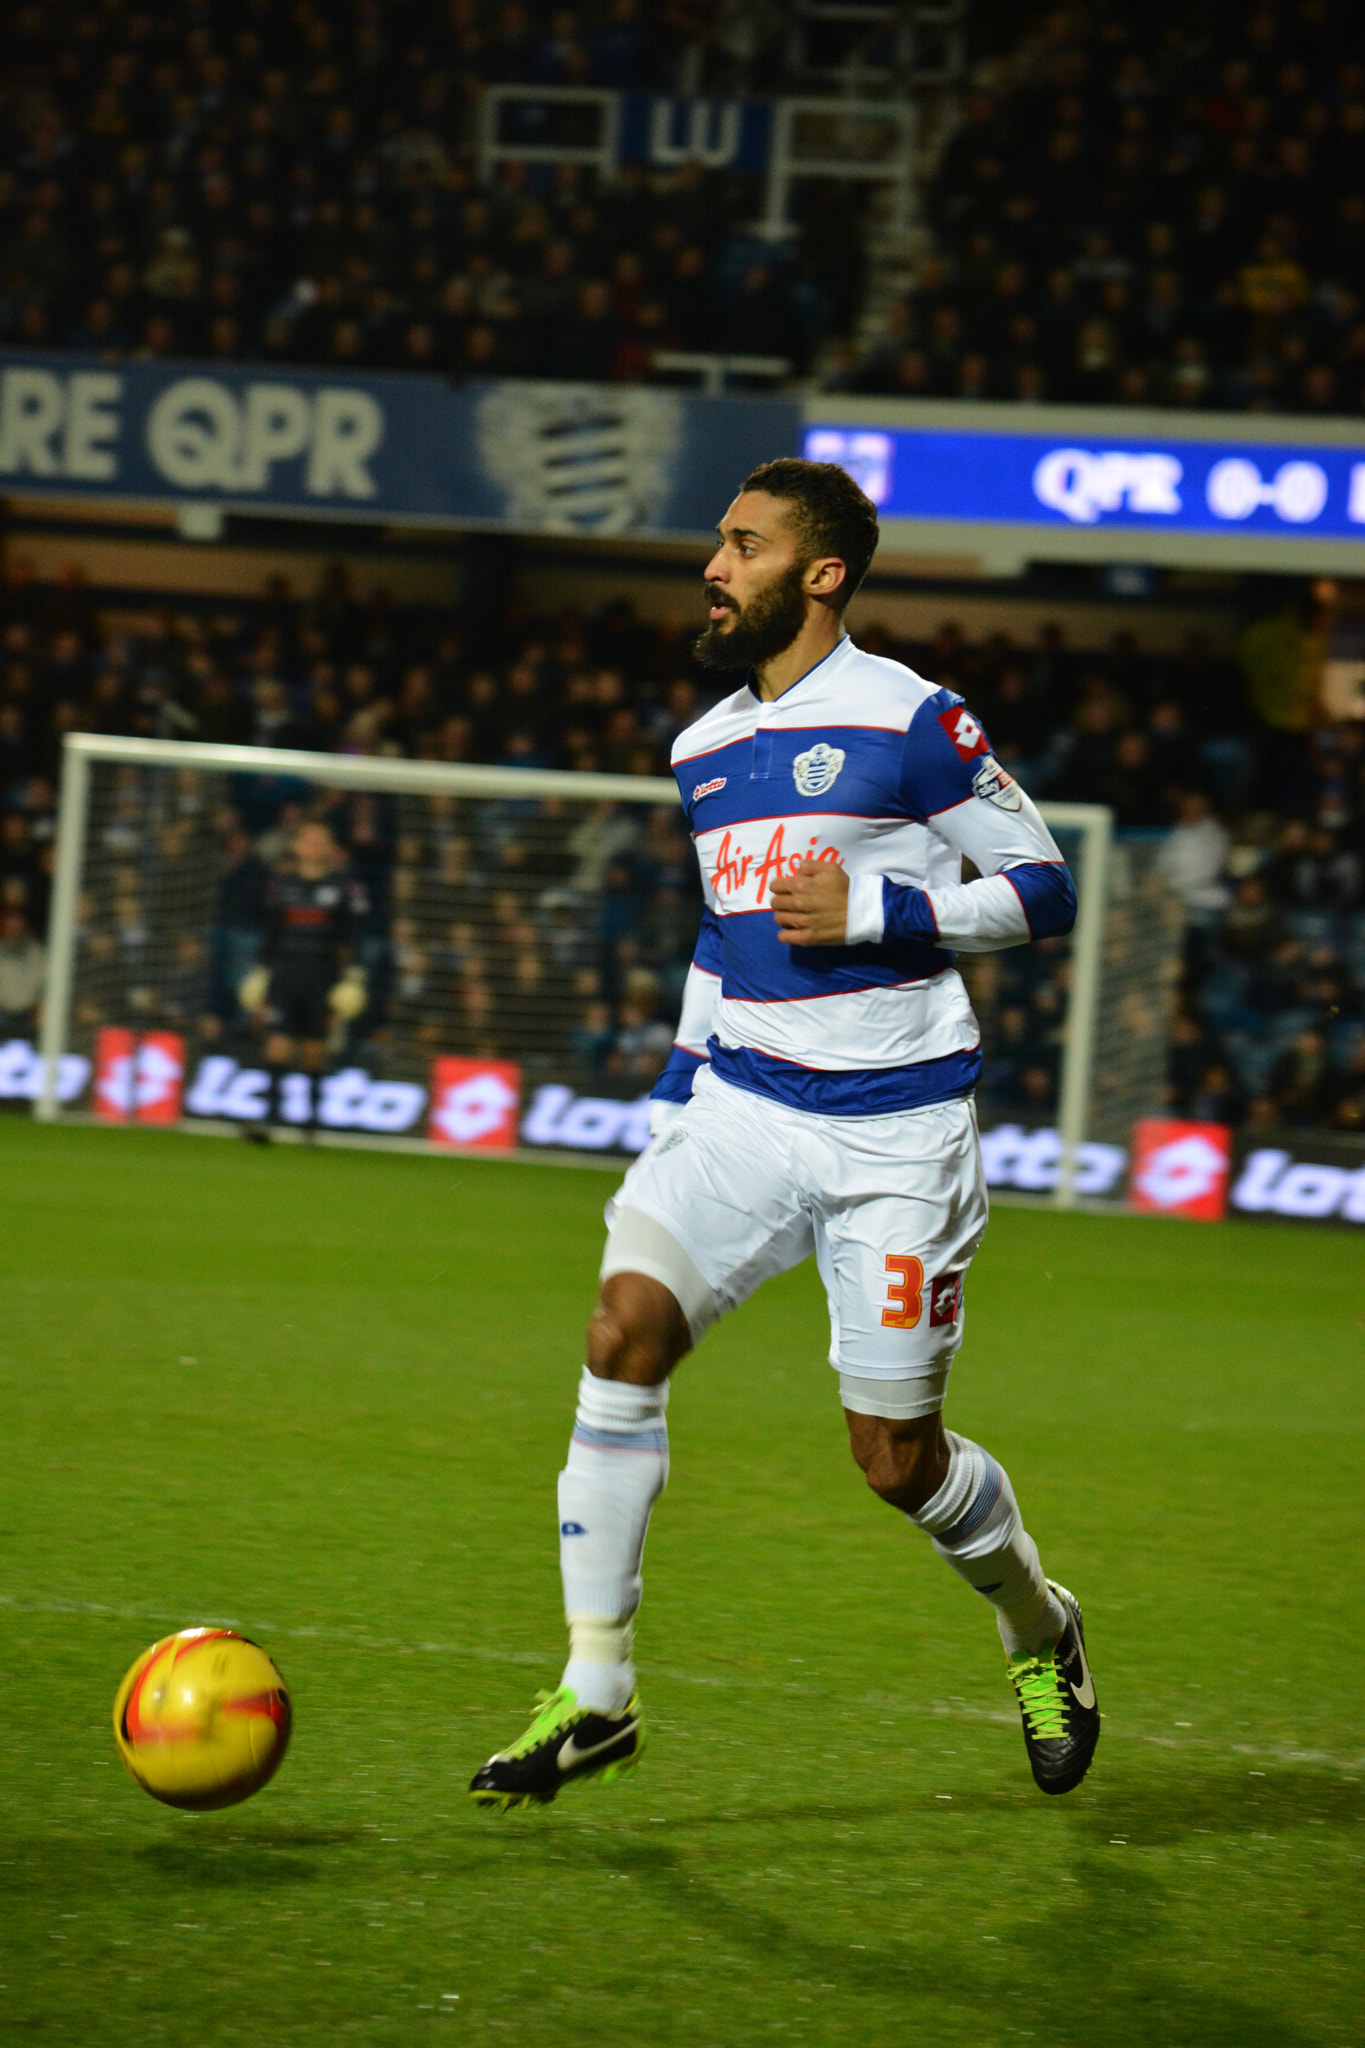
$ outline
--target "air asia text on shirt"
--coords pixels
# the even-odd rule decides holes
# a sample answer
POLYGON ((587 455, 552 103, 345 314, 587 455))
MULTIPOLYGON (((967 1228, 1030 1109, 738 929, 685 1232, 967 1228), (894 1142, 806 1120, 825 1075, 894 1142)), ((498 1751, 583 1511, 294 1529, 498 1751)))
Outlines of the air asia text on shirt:
POLYGON ((793 823, 800 837, 806 838, 806 819, 780 821, 772 832, 761 860, 754 852, 744 851, 730 829, 725 830, 716 851, 716 862, 711 874, 712 885, 717 895, 730 897, 742 892, 752 895, 755 909, 763 906, 770 884, 783 876, 796 874, 807 859, 843 866, 843 857, 836 847, 828 845, 822 847, 818 833, 809 834, 808 843, 789 853, 785 836, 787 823, 793 823))

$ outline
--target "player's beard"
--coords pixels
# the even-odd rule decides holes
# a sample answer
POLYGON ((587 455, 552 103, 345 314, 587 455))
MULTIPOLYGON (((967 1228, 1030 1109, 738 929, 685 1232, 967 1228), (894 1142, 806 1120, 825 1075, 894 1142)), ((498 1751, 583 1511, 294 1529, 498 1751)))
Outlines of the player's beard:
MULTIPOLYGON (((790 647, 805 623, 806 601, 802 585, 806 564, 795 563, 742 609, 733 608, 733 623, 712 620, 694 645, 694 656, 703 667, 721 672, 760 667, 790 647)), ((708 586, 707 595, 712 603, 734 604, 718 586, 708 586)))

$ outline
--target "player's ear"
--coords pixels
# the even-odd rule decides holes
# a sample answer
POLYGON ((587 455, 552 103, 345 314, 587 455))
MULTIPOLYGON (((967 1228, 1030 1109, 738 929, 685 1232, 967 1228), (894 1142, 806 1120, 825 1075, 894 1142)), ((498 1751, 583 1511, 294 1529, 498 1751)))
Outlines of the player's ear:
POLYGON ((806 593, 826 603, 838 598, 846 579, 846 565, 839 557, 818 558, 808 565, 803 581, 806 593))

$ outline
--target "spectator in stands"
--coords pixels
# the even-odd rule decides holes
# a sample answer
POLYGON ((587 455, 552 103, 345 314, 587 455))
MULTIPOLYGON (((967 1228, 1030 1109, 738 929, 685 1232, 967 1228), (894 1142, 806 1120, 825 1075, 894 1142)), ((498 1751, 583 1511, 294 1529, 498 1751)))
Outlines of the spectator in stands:
POLYGON ((21 909, 0 907, 0 1040, 35 1037, 38 1028, 39 1010, 46 979, 46 956, 44 947, 32 934, 21 909))
POLYGON ((1334 1080, 1333 1098, 1328 1120, 1330 1127, 1350 1134, 1365 1135, 1365 1037, 1358 1041, 1354 1051, 1334 1080))
POLYGON ((1269 895, 1265 880, 1261 876, 1251 875, 1238 880, 1222 925, 1221 942, 1223 950, 1231 959, 1251 963, 1266 956, 1277 933, 1278 915, 1269 895))
POLYGON ((673 1043, 673 1024, 658 1017, 659 987, 657 977, 648 970, 636 969, 627 974, 624 995, 620 1010, 620 1024, 608 1062, 610 1071, 622 1078, 645 1085, 655 1078, 667 1059, 673 1043))
MULTIPOLYGON (((57 18, 26 10, 15 20, 12 60, 36 88, 23 99, 8 150, 0 337, 39 347, 62 341, 106 353, 130 348, 147 357, 202 354, 480 374, 562 374, 558 344, 567 344, 592 374, 647 375, 672 310, 637 292, 651 228, 661 218, 696 255, 686 267, 687 313, 703 308, 733 221, 758 211, 754 179, 689 164, 662 172, 630 166, 596 188, 572 165, 545 195, 521 165, 509 165, 482 191, 472 177, 462 107, 482 82, 557 81, 620 90, 675 91, 684 54, 696 78, 715 27, 715 6, 609 0, 586 13, 474 0, 434 37, 418 11, 386 12, 384 24, 297 15, 278 0, 258 0, 248 28, 155 7, 141 15, 113 0, 72 47, 57 18), (614 266, 619 295, 607 335, 597 298, 614 266), (539 276, 568 290, 560 308, 525 286, 539 276)), ((805 259, 820 258, 822 238, 810 235, 805 259)), ((694 338, 714 348, 714 322, 694 338)))
POLYGON ((1217 917, 1230 900, 1225 874, 1230 838, 1225 828, 1212 814, 1208 799, 1201 791, 1186 791, 1181 799, 1176 823, 1158 856, 1162 874, 1193 920, 1206 923, 1217 917))
POLYGON ((1356 341, 1365 195, 1359 140, 1362 25, 1341 0, 1291 12, 1219 17, 1217 43, 1229 55, 1217 83, 1210 82, 1207 39, 1184 23, 1168 30, 1155 62, 1148 20, 1132 0, 1064 15, 1005 10, 979 32, 993 56, 991 90, 969 94, 962 123, 942 154, 927 206, 938 245, 904 308, 892 311, 893 351, 875 341, 863 364, 839 371, 844 388, 894 391, 901 362, 915 391, 924 387, 918 349, 927 349, 929 390, 943 396, 982 381, 1000 397, 1351 413, 1361 406, 1365 345, 1356 341))
POLYGON ((1331 1106, 1334 1092, 1333 1078, 1324 1037, 1320 1030, 1310 1027, 1298 1033, 1292 1044, 1276 1061, 1270 1076, 1269 1091, 1276 1104, 1280 1120, 1291 1125, 1311 1125, 1322 1121, 1331 1106))

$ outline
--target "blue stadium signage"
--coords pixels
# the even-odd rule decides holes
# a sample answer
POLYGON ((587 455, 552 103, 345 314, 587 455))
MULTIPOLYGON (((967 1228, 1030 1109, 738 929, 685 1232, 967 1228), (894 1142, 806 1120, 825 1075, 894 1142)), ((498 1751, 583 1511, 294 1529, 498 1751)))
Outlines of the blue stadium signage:
POLYGON ((452 384, 436 376, 369 374, 346 376, 292 368, 141 361, 111 364, 71 356, 0 354, 0 490, 159 502, 195 502, 305 514, 584 535, 707 534, 746 468, 796 447, 800 407, 787 400, 715 396, 633 385, 601 386, 517 381, 452 384))
POLYGON ((771 102, 751 99, 654 96, 630 93, 622 96, 617 160, 644 164, 657 169, 674 169, 693 161, 710 170, 763 171, 770 156, 773 112, 771 102))
POLYGON ((596 385, 514 380, 452 384, 435 375, 347 374, 270 365, 98 360, 71 355, 0 352, 0 491, 162 504, 179 502, 410 524, 566 535, 697 538, 709 534, 740 477, 762 460, 793 451, 842 463, 863 483, 903 542, 916 530, 948 543, 1083 558, 1203 559, 1300 567, 1313 560, 1349 573, 1365 536, 1365 427, 1269 419, 1214 439, 1217 418, 943 403, 805 402, 784 396, 715 396, 642 385, 596 385))
POLYGON ((1355 445, 1316 445, 1307 433, 1303 443, 1158 438, 1131 432, 1112 436, 865 426, 819 421, 806 427, 802 450, 809 458, 839 462, 856 476, 887 518, 927 521, 978 522, 1074 529, 1103 527, 1215 534, 1319 535, 1339 540, 1365 540, 1365 429, 1355 445))

